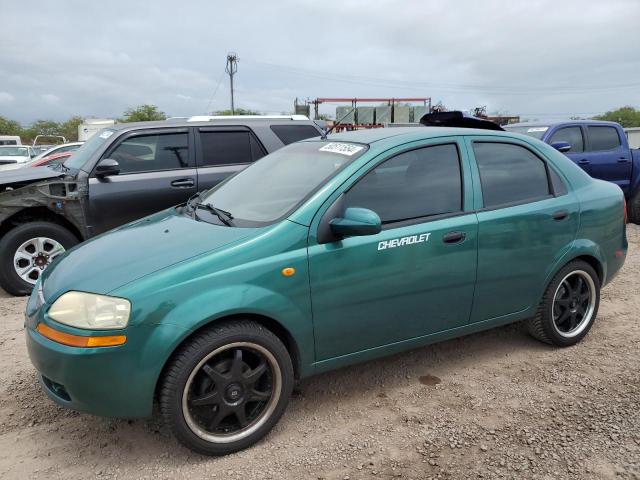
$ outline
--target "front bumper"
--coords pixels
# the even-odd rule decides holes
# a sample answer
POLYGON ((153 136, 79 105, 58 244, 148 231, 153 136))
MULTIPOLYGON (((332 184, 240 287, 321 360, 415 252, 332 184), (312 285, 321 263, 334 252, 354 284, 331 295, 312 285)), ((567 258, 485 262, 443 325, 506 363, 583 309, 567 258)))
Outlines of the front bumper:
POLYGON ((40 377, 40 382, 45 393, 58 404, 79 411, 101 416, 125 418, 147 417, 151 415, 155 390, 158 378, 176 340, 184 335, 184 329, 171 325, 136 326, 126 329, 127 341, 123 346, 88 348, 71 347, 57 343, 43 336, 35 329, 38 323, 43 322, 55 328, 61 327, 48 320, 42 309, 26 319, 26 339, 29 356, 40 377))

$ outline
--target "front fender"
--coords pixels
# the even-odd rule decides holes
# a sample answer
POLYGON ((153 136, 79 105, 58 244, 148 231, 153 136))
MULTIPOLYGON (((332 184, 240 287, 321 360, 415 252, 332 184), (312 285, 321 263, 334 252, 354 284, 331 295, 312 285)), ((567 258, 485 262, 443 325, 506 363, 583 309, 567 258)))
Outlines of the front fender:
POLYGON ((197 330, 205 326, 232 316, 255 315, 266 317, 278 323, 294 339, 300 356, 301 372, 303 377, 307 367, 314 362, 314 349, 313 328, 310 311, 303 305, 276 291, 256 285, 230 285, 212 290, 200 292, 172 308, 168 304, 162 307, 167 312, 152 312, 148 318, 157 323, 180 326, 186 333, 172 343, 171 352, 187 337, 197 330))

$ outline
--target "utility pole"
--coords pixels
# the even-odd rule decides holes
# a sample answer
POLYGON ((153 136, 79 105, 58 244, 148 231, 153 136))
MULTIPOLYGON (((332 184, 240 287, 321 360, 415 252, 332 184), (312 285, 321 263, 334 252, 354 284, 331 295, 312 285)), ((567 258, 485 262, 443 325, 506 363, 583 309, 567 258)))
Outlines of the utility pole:
POLYGON ((237 54, 233 52, 229 52, 227 56, 226 68, 225 69, 226 73, 229 74, 230 80, 230 85, 231 107, 231 114, 234 115, 234 94, 233 77, 237 70, 237 60, 238 62, 237 54))

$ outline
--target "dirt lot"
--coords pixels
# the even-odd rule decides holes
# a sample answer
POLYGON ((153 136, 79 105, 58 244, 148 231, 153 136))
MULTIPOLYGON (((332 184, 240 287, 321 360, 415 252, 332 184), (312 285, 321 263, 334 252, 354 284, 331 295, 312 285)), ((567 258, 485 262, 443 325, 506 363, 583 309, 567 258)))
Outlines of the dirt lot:
POLYGON ((640 324, 637 311, 640 306, 640 228, 631 226, 629 256, 623 272, 604 291, 599 317, 589 336, 577 347, 560 350, 535 342, 516 325, 458 339, 306 380, 277 428, 255 448, 224 458, 204 458, 181 448, 156 420, 126 421, 97 418, 60 409, 42 394, 25 351, 22 315, 25 300, 0 293, 0 318, 6 330, 0 341, 0 478, 226 478, 316 478, 321 479, 398 478, 640 478, 640 324))

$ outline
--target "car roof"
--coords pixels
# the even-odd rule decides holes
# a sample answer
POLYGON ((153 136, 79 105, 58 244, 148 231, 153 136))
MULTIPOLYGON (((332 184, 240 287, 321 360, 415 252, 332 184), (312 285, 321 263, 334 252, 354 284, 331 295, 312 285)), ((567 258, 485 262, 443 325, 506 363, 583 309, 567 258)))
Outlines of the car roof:
MULTIPOLYGON (((418 126, 414 127, 379 128, 337 133, 328 136, 327 140, 347 141, 366 144, 370 144, 392 138, 399 140, 408 141, 423 139, 465 135, 472 135, 476 136, 481 135, 488 136, 513 135, 506 132, 492 130, 450 127, 435 127, 418 126)), ((313 141, 313 139, 305 140, 306 141, 313 141)))
POLYGON ((504 126, 503 128, 518 127, 549 126, 553 126, 561 124, 587 124, 610 125, 617 125, 617 123, 608 121, 594 120, 586 120, 583 119, 579 120, 565 120, 545 122, 540 121, 528 122, 522 122, 509 124, 504 126))
POLYGON ((313 120, 306 120, 287 118, 271 118, 267 117, 261 118, 257 118, 254 116, 247 116, 250 118, 242 118, 238 116, 227 118, 213 118, 209 120, 199 121, 193 121, 183 120, 135 122, 123 123, 107 126, 104 127, 111 130, 120 131, 133 130, 147 128, 163 128, 217 126, 259 125, 312 125, 317 126, 313 120))

